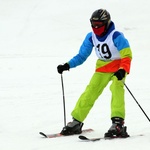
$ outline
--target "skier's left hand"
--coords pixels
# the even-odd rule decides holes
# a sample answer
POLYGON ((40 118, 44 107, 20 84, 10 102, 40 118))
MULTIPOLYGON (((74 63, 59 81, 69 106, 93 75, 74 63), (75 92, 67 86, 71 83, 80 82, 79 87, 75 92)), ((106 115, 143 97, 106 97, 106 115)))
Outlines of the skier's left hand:
POLYGON ((125 77, 126 71, 124 69, 119 69, 118 71, 113 74, 119 79, 117 80, 121 80, 125 77))

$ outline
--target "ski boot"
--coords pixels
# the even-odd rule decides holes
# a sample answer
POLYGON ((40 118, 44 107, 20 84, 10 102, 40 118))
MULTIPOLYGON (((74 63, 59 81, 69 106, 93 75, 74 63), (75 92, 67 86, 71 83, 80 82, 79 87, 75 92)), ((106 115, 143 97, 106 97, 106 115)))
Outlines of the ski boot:
POLYGON ((67 136, 67 135, 80 134, 82 133, 82 129, 83 123, 78 121, 75 119, 73 119, 73 121, 68 123, 67 126, 64 127, 60 134, 67 136))
POLYGON ((126 128, 128 127, 124 126, 124 120, 123 119, 118 117, 115 117, 111 119, 112 121, 112 125, 109 129, 107 133, 105 133, 104 137, 107 138, 115 138, 120 137, 121 138, 125 138, 129 137, 129 136, 126 130, 128 129, 126 128))

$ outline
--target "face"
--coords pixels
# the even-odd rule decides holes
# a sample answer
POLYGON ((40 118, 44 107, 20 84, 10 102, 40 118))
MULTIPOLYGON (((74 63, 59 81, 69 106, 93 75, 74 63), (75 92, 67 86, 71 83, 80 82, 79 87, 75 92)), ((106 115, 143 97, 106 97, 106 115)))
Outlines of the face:
POLYGON ((105 31, 105 26, 103 22, 91 21, 91 25, 94 33, 99 36, 102 36, 105 31))

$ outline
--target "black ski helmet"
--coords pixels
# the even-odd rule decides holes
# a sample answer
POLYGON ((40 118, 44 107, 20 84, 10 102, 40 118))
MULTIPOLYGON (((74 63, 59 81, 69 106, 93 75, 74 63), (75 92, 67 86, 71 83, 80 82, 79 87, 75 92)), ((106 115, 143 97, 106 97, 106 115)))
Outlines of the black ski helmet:
POLYGON ((111 19, 110 15, 108 11, 104 9, 99 9, 95 11, 94 11, 90 19, 91 24, 92 26, 92 22, 101 22, 104 27, 105 24, 105 29, 106 31, 109 26, 111 21, 111 19))

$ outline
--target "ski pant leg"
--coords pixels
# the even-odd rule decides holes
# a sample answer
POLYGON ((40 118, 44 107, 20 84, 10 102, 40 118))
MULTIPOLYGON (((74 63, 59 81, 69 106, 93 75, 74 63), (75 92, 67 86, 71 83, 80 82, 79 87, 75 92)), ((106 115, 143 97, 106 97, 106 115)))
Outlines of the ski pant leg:
MULTIPOLYGON (((112 83, 110 87, 111 93, 112 93, 111 104, 111 118, 114 117, 119 117, 124 119, 125 117, 125 107, 124 92, 125 92, 124 89, 124 85, 122 81, 123 80, 118 80, 115 75, 114 77, 113 75, 112 79, 112 83)), ((123 82, 125 79, 124 77, 123 82)))
POLYGON ((78 120, 79 121, 83 122, 86 117, 93 106, 97 98, 99 97, 103 90, 111 79, 112 73, 105 73, 95 72, 92 77, 89 84, 88 85, 83 93, 78 100, 74 109, 71 114, 73 117, 74 118, 78 120))

